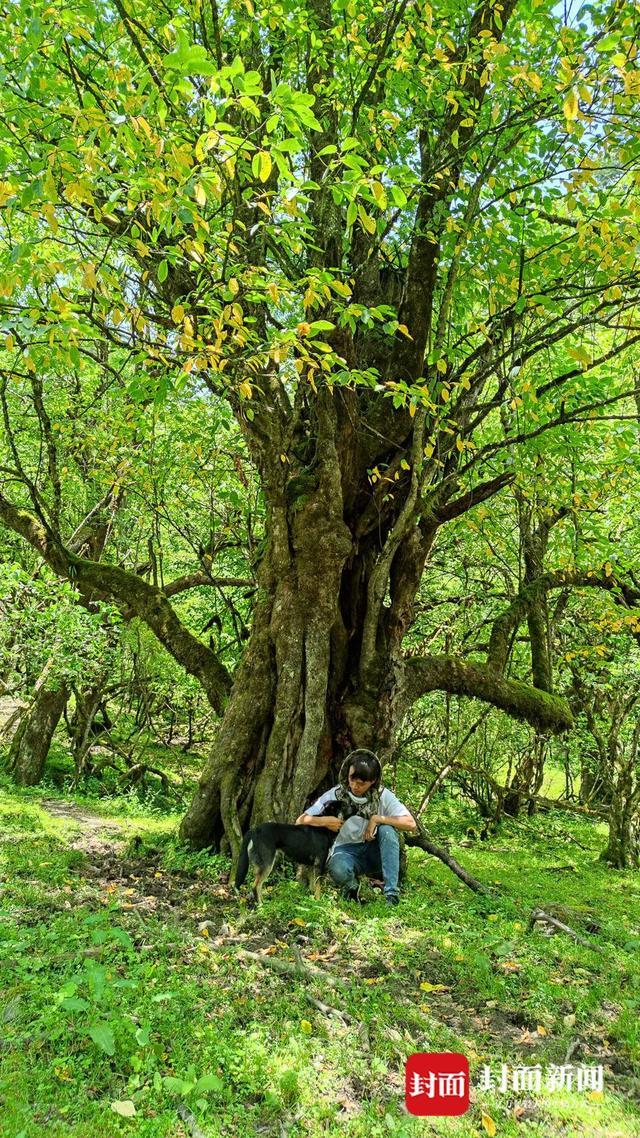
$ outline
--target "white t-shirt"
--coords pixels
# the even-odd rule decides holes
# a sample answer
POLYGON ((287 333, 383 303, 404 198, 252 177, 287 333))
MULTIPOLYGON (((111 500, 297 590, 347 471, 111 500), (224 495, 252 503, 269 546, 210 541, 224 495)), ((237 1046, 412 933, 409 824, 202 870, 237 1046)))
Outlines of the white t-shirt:
MULTIPOLYGON (((355 815, 345 821, 337 835, 329 854, 329 859, 339 846, 349 843, 364 843, 364 833, 368 824, 368 819, 355 815)), ((397 817, 411 813, 389 789, 384 788, 380 796, 379 814, 386 817, 397 817)), ((304 812, 309 815, 316 816, 322 814, 324 807, 335 798, 339 786, 337 785, 324 793, 309 807, 304 812)))

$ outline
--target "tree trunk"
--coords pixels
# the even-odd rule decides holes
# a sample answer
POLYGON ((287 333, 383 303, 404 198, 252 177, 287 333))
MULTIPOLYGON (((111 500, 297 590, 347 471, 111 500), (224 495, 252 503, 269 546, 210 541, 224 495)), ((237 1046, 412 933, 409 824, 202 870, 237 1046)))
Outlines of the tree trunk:
POLYGON ((609 837, 608 844, 600 859, 619 869, 636 868, 640 865, 640 784, 635 773, 638 739, 640 732, 640 723, 635 728, 633 741, 629 753, 623 754, 617 753, 617 770, 609 810, 609 837))
POLYGON ((266 819, 293 820, 331 769, 334 775, 345 753, 358 745, 375 748, 383 759, 392 749, 400 710, 399 695, 402 689, 401 644, 412 610, 430 538, 414 528, 396 547, 384 605, 371 585, 381 545, 378 526, 370 537, 356 534, 362 511, 355 491, 350 489, 344 439, 339 414, 331 399, 320 397, 314 458, 308 469, 292 477, 280 462, 265 473, 269 542, 258 572, 258 593, 251 634, 210 758, 180 835, 195 846, 219 845, 224 833, 235 854, 246 826, 266 819), (365 667, 363 647, 368 613, 377 614, 365 667))
POLYGON ((545 737, 537 736, 518 764, 513 776, 512 781, 504 800, 504 812, 511 816, 517 816, 524 805, 528 803, 530 814, 535 811, 534 797, 541 787, 544 775, 545 750, 547 742, 545 737))
POLYGON ((111 725, 104 701, 104 688, 108 677, 106 673, 99 681, 83 691, 75 689, 75 712, 71 726, 72 751, 74 759, 76 784, 82 776, 91 773, 91 765, 88 761, 89 750, 98 735, 109 729, 111 725), (96 724, 96 715, 101 710, 103 717, 103 724, 96 724))
POLYGON ((67 689, 63 686, 54 689, 43 683, 37 692, 33 703, 26 711, 13 739, 9 753, 8 767, 16 784, 23 786, 33 786, 40 782, 54 732, 62 715, 68 696, 67 689))
POLYGON ((630 788, 626 784, 626 780, 620 775, 609 810, 609 835, 608 844, 601 856, 602 860, 619 869, 638 868, 640 864, 640 817, 637 799, 627 793, 630 788))

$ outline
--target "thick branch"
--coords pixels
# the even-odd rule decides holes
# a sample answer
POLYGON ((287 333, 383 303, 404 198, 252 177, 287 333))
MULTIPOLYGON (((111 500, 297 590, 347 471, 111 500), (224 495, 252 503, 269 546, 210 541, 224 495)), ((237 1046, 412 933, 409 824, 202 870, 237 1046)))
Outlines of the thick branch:
POLYGON ((577 587, 593 587, 613 592, 616 599, 626 607, 632 607, 640 603, 640 592, 632 587, 601 571, 593 572, 558 570, 544 573, 522 588, 509 607, 496 618, 492 629, 487 656, 491 667, 501 673, 506 665, 511 637, 527 614, 528 606, 537 598, 556 588, 577 587))
POLYGON ((406 696, 411 703, 430 691, 440 691, 477 698, 500 708, 515 718, 528 722, 540 730, 556 733, 569 729, 573 724, 573 718, 566 701, 523 682, 504 678, 488 665, 469 662, 458 658, 443 655, 430 657, 411 657, 406 662, 406 696))
POLYGON ((193 573, 185 575, 165 585, 162 591, 166 597, 171 597, 199 586, 220 587, 230 586, 246 588, 251 588, 255 586, 255 581, 249 578, 229 577, 214 577, 203 571, 194 571, 193 573))
POLYGON ((213 652, 199 641, 180 621, 164 593, 135 575, 118 567, 77 557, 64 547, 48 527, 28 511, 15 506, 0 495, 0 521, 27 541, 57 575, 65 577, 74 582, 84 596, 109 597, 141 619, 148 625, 163 645, 185 670, 199 679, 214 710, 220 713, 231 684, 229 674, 213 652))

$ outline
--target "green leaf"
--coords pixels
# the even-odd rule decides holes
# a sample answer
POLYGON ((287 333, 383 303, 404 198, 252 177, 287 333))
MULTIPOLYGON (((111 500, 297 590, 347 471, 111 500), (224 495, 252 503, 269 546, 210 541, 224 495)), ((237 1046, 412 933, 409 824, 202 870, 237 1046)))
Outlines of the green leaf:
POLYGON ((193 1089, 195 1094, 207 1091, 212 1091, 221 1092, 224 1088, 224 1083, 216 1074, 209 1074, 203 1076, 198 1079, 193 1089))
POLYGON ((189 43, 183 32, 179 37, 179 47, 164 58, 164 65, 167 70, 173 70, 184 76, 193 76, 197 75, 208 76, 216 74, 218 69, 208 56, 206 49, 202 46, 189 43))
POLYGON ((70 997, 63 999, 60 1003, 60 1007, 68 1011, 81 1011, 86 1010, 89 1006, 88 1002, 82 998, 74 997, 70 997))
POLYGON ((159 282, 162 283, 167 279, 169 266, 167 260, 162 260, 159 265, 157 272, 157 277, 159 282))
POLYGON ((90 1037, 103 1052, 109 1056, 115 1055, 115 1042, 113 1030, 107 1023, 94 1024, 87 1030, 90 1037))

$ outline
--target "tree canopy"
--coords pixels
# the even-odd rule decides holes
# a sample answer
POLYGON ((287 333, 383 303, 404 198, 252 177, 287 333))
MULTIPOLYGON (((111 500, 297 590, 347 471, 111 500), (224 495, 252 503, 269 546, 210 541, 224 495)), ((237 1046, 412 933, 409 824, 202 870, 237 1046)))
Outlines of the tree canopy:
POLYGON ((547 733, 566 730, 574 720, 564 691, 555 690, 551 603, 576 589, 609 594, 615 609, 636 605, 635 542, 624 526, 624 496, 634 492, 637 445, 639 103, 636 13, 622 3, 559 7, 544 0, 427 4, 329 0, 131 5, 108 3, 12 4, 3 22, 0 120, 2 480, 0 522, 57 575, 70 581, 85 608, 109 602, 125 621, 140 618, 199 685, 221 720, 213 754, 182 832, 197 845, 224 837, 235 848, 247 819, 289 815, 351 745, 372 745, 388 756, 406 707, 433 690, 479 698, 547 733), (446 552, 449 581, 460 573, 457 543, 469 535, 494 603, 470 584, 482 631, 467 636, 463 604, 451 636, 429 631, 429 607, 442 601, 437 565, 446 552), (236 639, 227 659, 185 595, 219 588, 236 590, 224 605, 236 639))

